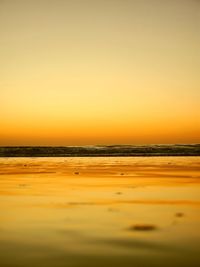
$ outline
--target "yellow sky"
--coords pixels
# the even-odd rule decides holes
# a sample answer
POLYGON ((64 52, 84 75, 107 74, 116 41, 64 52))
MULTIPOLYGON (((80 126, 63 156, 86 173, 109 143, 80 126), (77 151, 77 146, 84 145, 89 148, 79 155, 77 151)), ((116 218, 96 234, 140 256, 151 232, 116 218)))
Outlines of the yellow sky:
POLYGON ((47 0, 0 0, 0 137, 0 145, 65 145, 112 144, 185 143, 195 143, 200 142, 200 49, 200 1, 196 0, 47 0))

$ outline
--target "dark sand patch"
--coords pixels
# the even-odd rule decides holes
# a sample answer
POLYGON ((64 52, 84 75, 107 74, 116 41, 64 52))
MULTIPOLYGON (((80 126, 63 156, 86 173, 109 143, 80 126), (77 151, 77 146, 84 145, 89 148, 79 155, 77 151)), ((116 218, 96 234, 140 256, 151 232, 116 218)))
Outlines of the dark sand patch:
POLYGON ((130 226, 128 229, 128 230, 133 231, 145 231, 145 232, 157 230, 159 228, 155 225, 151 224, 137 224, 130 226))

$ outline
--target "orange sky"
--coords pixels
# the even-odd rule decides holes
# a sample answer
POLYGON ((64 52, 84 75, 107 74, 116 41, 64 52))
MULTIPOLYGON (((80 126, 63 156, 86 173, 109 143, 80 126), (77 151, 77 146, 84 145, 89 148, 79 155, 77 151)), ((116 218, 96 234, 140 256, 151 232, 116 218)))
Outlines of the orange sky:
POLYGON ((200 78, 199 71, 200 55, 199 51, 200 39, 200 1, 194 0, 171 0, 167 1, 153 0, 64 0, 0 0, 0 56, 1 60, 0 69, 0 112, 1 116, 0 139, 0 145, 76 145, 99 144, 137 144, 160 143, 200 143, 200 78))

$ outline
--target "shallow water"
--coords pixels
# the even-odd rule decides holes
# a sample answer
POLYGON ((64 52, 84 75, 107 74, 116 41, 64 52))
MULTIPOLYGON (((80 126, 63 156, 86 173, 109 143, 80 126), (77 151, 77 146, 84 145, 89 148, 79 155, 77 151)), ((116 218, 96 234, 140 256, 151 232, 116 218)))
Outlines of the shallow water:
POLYGON ((125 267, 134 266, 138 267, 155 266, 200 266, 200 157, 179 157, 127 158, 111 157, 93 158, 0 158, 0 265, 7 267, 48 266, 53 267, 68 266, 73 267, 108 266, 125 267))

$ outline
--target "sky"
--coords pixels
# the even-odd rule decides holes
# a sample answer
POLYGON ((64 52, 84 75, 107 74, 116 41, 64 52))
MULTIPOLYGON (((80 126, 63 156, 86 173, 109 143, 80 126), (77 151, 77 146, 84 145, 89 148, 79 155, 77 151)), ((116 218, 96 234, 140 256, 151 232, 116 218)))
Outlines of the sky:
POLYGON ((107 144, 139 144, 200 143, 200 2, 195 0, 43 0, 0 0, 0 146, 35 145, 84 145, 107 144))

